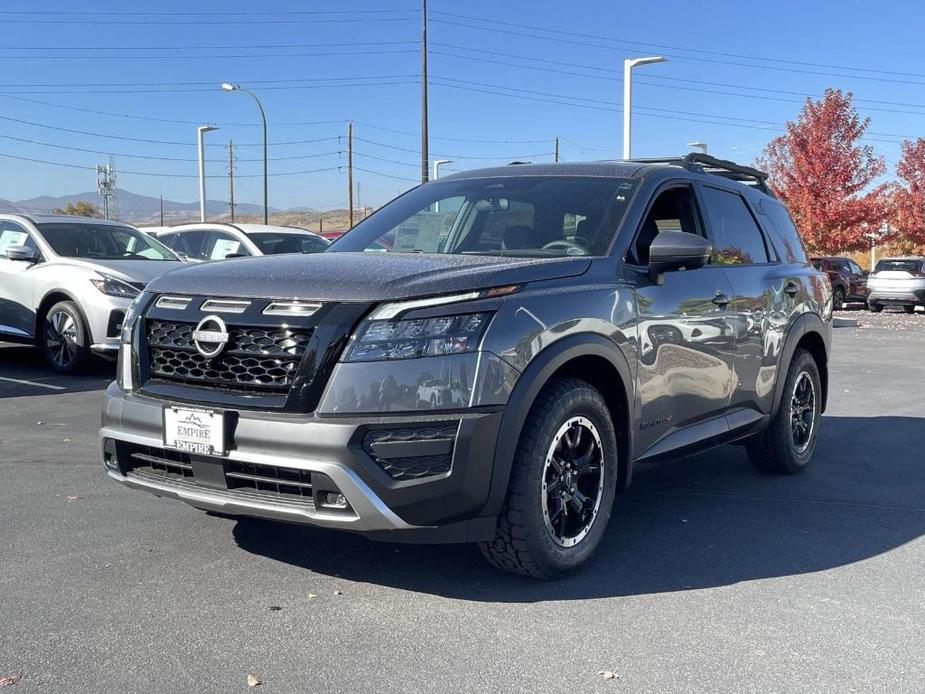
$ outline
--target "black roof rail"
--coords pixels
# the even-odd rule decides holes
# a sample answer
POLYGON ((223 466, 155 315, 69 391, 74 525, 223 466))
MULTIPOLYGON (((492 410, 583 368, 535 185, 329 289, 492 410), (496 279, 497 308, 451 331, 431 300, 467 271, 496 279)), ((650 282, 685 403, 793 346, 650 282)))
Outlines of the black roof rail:
POLYGON ((752 186, 771 196, 775 197, 771 189, 767 184, 768 174, 755 168, 714 157, 704 153, 693 152, 681 157, 661 157, 632 159, 633 162, 654 164, 661 163, 681 166, 689 170, 717 175, 731 180, 735 180, 752 186))

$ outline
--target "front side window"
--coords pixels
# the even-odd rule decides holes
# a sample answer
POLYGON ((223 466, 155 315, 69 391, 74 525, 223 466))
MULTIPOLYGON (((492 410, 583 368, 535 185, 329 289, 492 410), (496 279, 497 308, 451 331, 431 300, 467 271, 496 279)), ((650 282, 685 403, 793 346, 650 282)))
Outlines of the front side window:
POLYGON ((0 220, 0 259, 4 259, 8 247, 15 246, 25 246, 32 249, 38 253, 37 247, 31 235, 23 228, 17 224, 8 221, 0 220))
POLYGON ((212 233, 212 235, 208 245, 209 247, 204 254, 207 259, 213 260, 217 260, 235 257, 242 257, 251 255, 250 251, 246 248, 242 242, 231 234, 225 232, 217 231, 212 233))
POLYGON ((662 191, 653 202, 630 248, 629 255, 630 262, 642 266, 648 265, 650 246, 658 234, 664 231, 679 231, 695 234, 699 233, 692 191, 689 186, 679 186, 662 191))
POLYGON ((170 250, 157 240, 131 227, 87 222, 51 222, 36 224, 42 235, 58 256, 66 257, 101 259, 175 261, 176 257, 170 250))
POLYGON ((711 262, 715 264, 726 264, 731 265, 768 263, 768 256, 762 233, 741 195, 704 185, 701 190, 708 218, 714 247, 711 262))
POLYGON ((441 181, 416 188, 382 208, 332 244, 330 252, 362 251, 488 255, 540 257, 603 255, 607 253, 636 183, 630 179, 568 176, 513 176, 505 177, 441 181))

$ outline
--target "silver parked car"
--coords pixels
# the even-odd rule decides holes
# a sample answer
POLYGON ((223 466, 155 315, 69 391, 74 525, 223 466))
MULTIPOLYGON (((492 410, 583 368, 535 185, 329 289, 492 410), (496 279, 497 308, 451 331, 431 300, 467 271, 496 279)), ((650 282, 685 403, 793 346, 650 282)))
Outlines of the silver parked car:
POLYGON ((129 304, 153 277, 182 263, 177 255, 157 240, 125 224, 83 217, 0 214, 0 340, 34 344, 42 348, 51 367, 59 373, 70 373, 80 368, 92 353, 113 357, 117 356, 121 326, 129 304))
POLYGON ((925 258, 916 256, 881 259, 867 279, 868 296, 867 301, 869 309, 874 312, 879 312, 886 306, 901 306, 906 313, 913 313, 917 305, 925 307, 925 258))
POLYGON ((314 253, 326 250, 331 241, 319 235, 301 228, 253 224, 221 223, 195 223, 169 227, 160 227, 153 230, 142 229, 157 238, 186 259, 197 262, 256 256, 298 253, 314 253))

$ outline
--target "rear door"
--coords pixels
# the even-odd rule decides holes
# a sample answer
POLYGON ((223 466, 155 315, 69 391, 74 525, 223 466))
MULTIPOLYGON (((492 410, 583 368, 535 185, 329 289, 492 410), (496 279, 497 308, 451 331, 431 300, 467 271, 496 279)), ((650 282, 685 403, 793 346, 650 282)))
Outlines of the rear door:
MULTIPOLYGON (((780 352, 787 330, 796 316, 802 290, 802 284, 793 264, 782 262, 759 223, 757 214, 740 191, 699 183, 699 193, 703 203, 709 237, 715 246, 711 263, 723 268, 733 288, 733 301, 729 309, 735 345, 735 386, 730 405, 761 413, 770 411, 780 352)), ((741 423, 748 423, 747 415, 741 423)))

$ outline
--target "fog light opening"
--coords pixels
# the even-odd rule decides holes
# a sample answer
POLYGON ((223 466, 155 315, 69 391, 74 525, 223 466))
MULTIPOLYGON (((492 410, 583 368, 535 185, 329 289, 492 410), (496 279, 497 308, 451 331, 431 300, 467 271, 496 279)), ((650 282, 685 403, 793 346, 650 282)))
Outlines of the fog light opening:
POLYGON ((330 508, 344 510, 348 508, 348 503, 344 495, 338 492, 321 492, 321 506, 325 508, 330 508))

